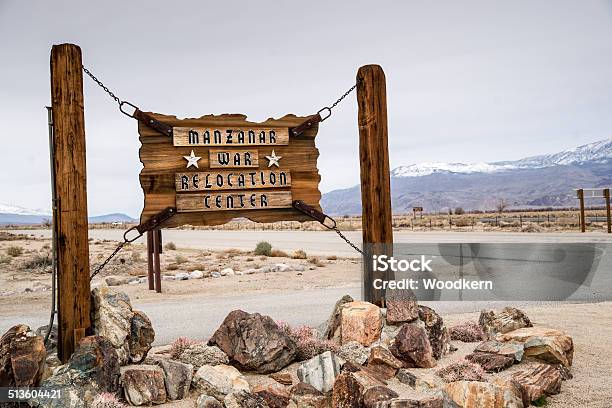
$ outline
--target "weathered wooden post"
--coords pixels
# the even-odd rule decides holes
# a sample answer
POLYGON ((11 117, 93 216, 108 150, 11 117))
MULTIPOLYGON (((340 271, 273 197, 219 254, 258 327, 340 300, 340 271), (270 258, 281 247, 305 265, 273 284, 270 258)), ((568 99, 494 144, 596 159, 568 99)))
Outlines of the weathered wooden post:
POLYGON ((51 73, 51 94, 55 139, 54 143, 55 159, 53 164, 55 173, 55 185, 58 201, 58 208, 56 221, 58 238, 57 255, 58 265, 58 356, 62 362, 66 362, 74 351, 76 345, 85 334, 90 325, 90 283, 86 178, 86 163, 82 64, 81 49, 72 43, 52 46, 50 63, 51 73))
POLYGON ((155 290, 154 283, 155 276, 154 269, 154 262, 153 258, 154 256, 153 235, 153 231, 147 231, 147 251, 148 273, 148 290, 155 290))
MULTIPOLYGON (((386 84, 384 72, 379 65, 365 65, 358 70, 357 77, 358 124, 359 128, 362 210, 362 229, 364 249, 371 249, 364 252, 369 255, 387 253, 391 250, 393 242, 388 139, 386 95, 386 84)), ((392 273, 385 274, 373 271, 371 258, 364 256, 364 300, 371 302, 378 305, 382 305, 384 297, 383 291, 373 289, 372 282, 376 279, 390 280, 394 278, 392 273)))
POLYGON ((610 190, 611 189, 607 188, 602 192, 604 192, 604 196, 606 200, 606 209, 607 227, 607 231, 608 233, 612 233, 612 224, 611 205, 611 201, 610 190))
POLYGON ((578 189, 577 192, 580 205, 580 220, 581 232, 585 232, 586 228, 585 209, 584 194, 584 190, 582 189, 578 189))

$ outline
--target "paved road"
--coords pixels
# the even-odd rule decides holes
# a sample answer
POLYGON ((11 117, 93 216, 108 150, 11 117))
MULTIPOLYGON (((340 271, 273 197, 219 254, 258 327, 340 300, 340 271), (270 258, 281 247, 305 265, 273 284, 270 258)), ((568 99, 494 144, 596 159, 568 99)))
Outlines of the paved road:
MULTIPOLYGON (((323 255, 352 256, 358 255, 333 232, 323 231, 257 231, 247 230, 235 231, 213 230, 174 230, 168 229, 163 232, 164 242, 174 242, 178 247, 200 249, 221 249, 234 248, 246 250, 252 250, 258 242, 264 240, 270 242, 273 246, 286 251, 305 250, 308 254, 323 255)), ((581 242, 612 243, 612 234, 596 233, 524 233, 502 232, 442 232, 438 231, 428 232, 394 231, 394 239, 396 243, 476 243, 480 242, 493 243, 562 243, 581 242)), ((107 229, 93 229, 89 231, 90 238, 99 239, 122 240, 123 230, 107 229)), ((25 230, 11 232, 30 234, 37 236, 50 237, 50 230, 25 230)), ((361 242, 361 231, 348 231, 344 234, 359 246, 361 242)), ((144 243, 143 238, 136 242, 144 243)))

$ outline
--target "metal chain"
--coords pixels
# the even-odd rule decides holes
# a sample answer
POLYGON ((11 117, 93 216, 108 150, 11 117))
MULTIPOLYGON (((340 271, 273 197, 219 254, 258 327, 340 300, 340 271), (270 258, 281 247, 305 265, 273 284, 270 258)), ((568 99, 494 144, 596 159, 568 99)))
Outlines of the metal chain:
POLYGON ((365 255, 364 252, 348 239, 335 225, 332 229, 335 232, 350 246, 355 250, 361 254, 361 255, 365 255))
POLYGON ((359 82, 357 82, 350 88, 339 98, 328 108, 332 109, 334 108, 353 91, 355 90, 359 82))
POLYGON ((101 264, 97 266, 92 274, 91 273, 90 280, 91 280, 100 272, 101 272, 104 267, 115 257, 128 242, 123 241, 125 242, 121 242, 111 254, 111 255, 104 260, 101 264))
POLYGON ((120 105, 122 101, 111 91, 95 76, 84 66, 82 66, 83 71, 98 85, 114 100, 120 105))

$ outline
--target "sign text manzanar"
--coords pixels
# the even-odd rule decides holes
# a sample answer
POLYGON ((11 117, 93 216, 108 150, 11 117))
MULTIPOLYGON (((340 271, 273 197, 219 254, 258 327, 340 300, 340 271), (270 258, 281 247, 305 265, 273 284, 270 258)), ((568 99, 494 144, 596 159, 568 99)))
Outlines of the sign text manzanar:
POLYGON ((318 189, 320 178, 317 167, 318 151, 314 144, 318 127, 315 125, 299 136, 290 136, 290 129, 303 123, 307 118, 288 115, 280 119, 270 119, 262 123, 249 123, 243 115, 204 116, 198 119, 178 119, 173 116, 150 114, 156 119, 173 127, 173 137, 163 135, 143 124, 138 124, 141 143, 140 157, 144 166, 140 178, 145 197, 145 206, 141 218, 142 222, 167 207, 175 207, 178 214, 168 221, 164 226, 193 225, 212 225, 224 223, 234 218, 244 217, 261 222, 272 222, 284 220, 306 221, 307 217, 292 207, 293 200, 300 200, 318 209, 321 194, 318 189))

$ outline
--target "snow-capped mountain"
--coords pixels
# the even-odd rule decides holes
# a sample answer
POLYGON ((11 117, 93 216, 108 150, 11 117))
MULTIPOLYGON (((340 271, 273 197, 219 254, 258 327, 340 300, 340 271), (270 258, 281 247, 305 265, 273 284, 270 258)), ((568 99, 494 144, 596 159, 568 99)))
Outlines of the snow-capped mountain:
MULTIPOLYGON (((39 209, 35 210, 4 203, 0 203, 0 225, 5 225, 9 224, 16 225, 21 225, 42 224, 51 221, 51 212, 39 209)), ((113 213, 115 214, 110 214, 95 216, 89 218, 89 223, 100 223, 121 222, 128 223, 136 221, 127 215, 119 213, 113 213)))
MULTIPOLYGON (((612 139, 607 139, 552 154, 535 156, 512 161, 485 163, 437 163, 431 162, 398 167, 391 171, 391 187, 393 211, 398 212, 410 212, 413 206, 423 206, 426 212, 446 211, 459 207, 468 210, 494 210, 496 200, 503 198, 515 208, 560 207, 577 206, 574 188, 601 188, 612 187, 612 139)), ((325 212, 331 215, 361 214, 361 197, 359 185, 350 188, 332 191, 323 195, 321 204, 325 212)), ((589 205, 601 205, 594 201, 589 205)))
POLYGON ((519 169, 528 169, 543 168, 560 165, 579 164, 587 162, 594 163, 605 163, 612 160, 612 138, 611 138, 559 152, 554 154, 534 156, 514 161, 509 161, 486 163, 482 162, 469 164, 461 163, 428 162, 397 167, 391 171, 391 177, 416 177, 429 175, 439 173, 459 173, 463 174, 478 173, 489 173, 519 169))
POLYGON ((37 210, 29 209, 24 207, 16 206, 4 203, 0 203, 0 214, 28 215, 45 216, 50 216, 51 212, 47 210, 35 209, 37 210))

